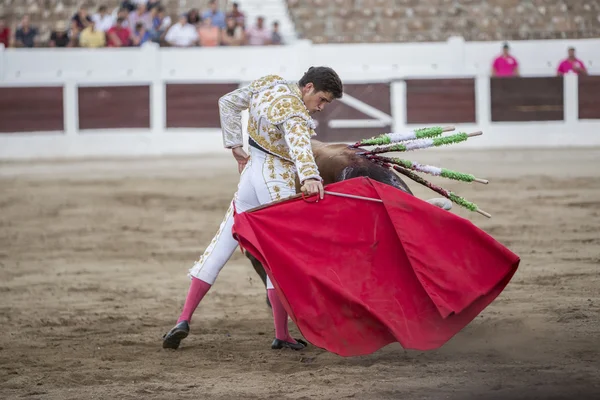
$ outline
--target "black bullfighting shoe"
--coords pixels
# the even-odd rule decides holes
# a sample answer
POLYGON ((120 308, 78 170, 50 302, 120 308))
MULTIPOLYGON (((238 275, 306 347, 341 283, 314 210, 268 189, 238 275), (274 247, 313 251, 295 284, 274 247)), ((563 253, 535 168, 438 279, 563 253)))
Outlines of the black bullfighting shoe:
POLYGON ((181 321, 167 333, 163 337, 163 348, 176 349, 179 347, 181 341, 188 336, 190 330, 189 325, 187 321, 181 321))
POLYGON ((272 343, 272 349, 276 349, 289 348, 295 350, 301 350, 307 347, 308 343, 303 340, 299 339, 295 340, 299 343, 293 343, 285 341, 275 338, 273 342, 272 343))

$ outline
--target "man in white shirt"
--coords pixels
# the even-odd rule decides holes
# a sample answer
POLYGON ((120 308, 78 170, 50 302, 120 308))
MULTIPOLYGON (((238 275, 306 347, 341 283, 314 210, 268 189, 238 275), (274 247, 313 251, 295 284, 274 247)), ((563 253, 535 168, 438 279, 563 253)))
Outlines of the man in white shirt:
POLYGON ((105 5, 101 5, 98 9, 98 12, 92 16, 92 20, 94 21, 96 30, 105 32, 109 30, 114 24, 116 20, 113 15, 109 14, 105 5))
POLYGON ((187 16, 184 14, 182 14, 177 24, 174 24, 168 31, 165 37, 165 41, 170 45, 174 47, 190 47, 194 45, 198 42, 198 33, 195 27, 187 22, 187 16))

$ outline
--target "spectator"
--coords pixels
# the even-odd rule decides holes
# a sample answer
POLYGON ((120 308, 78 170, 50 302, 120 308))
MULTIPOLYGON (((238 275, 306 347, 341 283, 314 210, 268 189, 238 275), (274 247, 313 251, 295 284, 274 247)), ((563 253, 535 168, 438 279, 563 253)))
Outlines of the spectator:
POLYGON ((165 15, 165 11, 164 7, 160 6, 152 9, 153 21, 152 31, 151 32, 152 36, 152 40, 156 42, 160 42, 160 40, 164 35, 166 33, 172 22, 170 17, 165 15))
POLYGON ((88 15, 86 6, 81 5, 76 14, 72 17, 72 21, 76 23, 79 30, 80 31, 81 31, 87 27, 92 22, 92 18, 88 15))
POLYGON ((152 15, 148 12, 145 4, 141 4, 137 6, 136 11, 129 13, 128 20, 128 26, 133 32, 138 22, 142 22, 146 30, 152 30, 152 15))
POLYGON ((105 32, 101 30, 96 28, 96 23, 92 22, 89 26, 82 31, 79 38, 79 46, 86 48, 98 48, 105 47, 106 43, 106 36, 105 32))
POLYGON ((259 46, 264 45, 268 45, 270 42, 271 36, 267 29, 264 26, 264 17, 258 16, 256 25, 248 29, 246 33, 247 41, 248 45, 257 45, 259 46))
POLYGON ((198 23, 201 22, 201 18, 197 9, 192 9, 188 12, 187 17, 187 22, 192 25, 197 26, 198 23))
POLYGON ((195 45, 198 41, 198 33, 195 26, 188 22, 189 15, 184 14, 180 16, 178 23, 170 27, 165 37, 165 41, 170 45, 176 47, 190 47, 195 45))
POLYGON ((128 18, 129 16, 129 12, 127 8, 123 8, 123 7, 119 9, 117 13, 117 19, 121 18, 123 19, 123 23, 122 26, 128 28, 130 27, 128 18))
POLYGON ((575 56, 575 48, 571 46, 568 50, 568 57, 561 62, 557 70, 557 75, 560 76, 564 75, 568 73, 573 73, 583 75, 587 75, 587 71, 584 63, 575 56))
POLYGON ((221 41, 220 35, 222 30, 216 26, 212 24, 212 21, 210 17, 204 17, 198 29, 199 44, 203 47, 212 47, 219 46, 221 41))
POLYGON ((72 20, 70 21, 71 25, 67 34, 70 40, 70 44, 69 47, 78 47, 79 38, 81 31, 76 21, 72 20))
POLYGON ((233 17, 238 25, 244 29, 246 24, 245 23, 245 14, 239 10, 239 4, 235 1, 232 6, 232 11, 230 11, 227 15, 227 17, 233 17))
POLYGON ((137 6, 137 2, 134 0, 123 0, 121 4, 121 8, 127 10, 128 13, 133 11, 136 10, 137 6))
POLYGON ((125 47, 130 45, 131 32, 128 28, 124 26, 125 18, 119 17, 116 24, 107 32, 107 41, 108 47, 125 47))
POLYGON ((94 21, 95 25, 95 29, 103 32, 107 32, 115 23, 115 19, 112 15, 107 12, 107 7, 104 5, 100 5, 98 8, 98 12, 92 16, 92 20, 94 21))
POLYGON ((36 37, 38 34, 37 28, 31 26, 29 16, 25 15, 22 19, 20 24, 15 33, 15 47, 24 47, 31 48, 35 47, 36 43, 36 37))
POLYGON ((221 41, 222 45, 227 46, 239 46, 244 44, 245 40, 245 35, 242 26, 238 25, 235 18, 233 16, 229 16, 226 20, 226 27, 222 30, 221 37, 221 41))
POLYGON ((222 11, 218 9, 218 4, 216 0, 209 0, 209 9, 204 12, 202 16, 203 19, 210 18, 212 22, 212 25, 220 29, 225 28, 225 15, 222 11))
POLYGON ((517 60, 513 56, 509 54, 509 45, 506 43, 504 43, 503 48, 503 53, 494 60, 492 68, 492 76, 502 77, 515 76, 519 76, 519 68, 517 60))
POLYGON ((71 39, 69 37, 66 23, 62 21, 58 21, 56 25, 55 30, 51 33, 50 38, 48 44, 49 47, 72 47, 71 39))
POLYGON ((0 44, 3 44, 5 48, 8 48, 10 44, 10 30, 6 25, 5 21, 1 16, 0 18, 0 44))
POLYGON ((271 39, 271 44, 276 45, 282 45, 283 43, 281 35, 279 32, 279 25, 278 21, 274 21, 272 26, 271 39))
POLYGON ((142 22, 138 22, 135 27, 135 29, 132 35, 132 42, 133 46, 140 46, 147 42, 151 40, 151 36, 150 32, 147 31, 145 26, 142 22))
POLYGON ((148 0, 147 4, 146 4, 148 11, 152 12, 151 11, 156 8, 161 7, 160 0, 148 0))

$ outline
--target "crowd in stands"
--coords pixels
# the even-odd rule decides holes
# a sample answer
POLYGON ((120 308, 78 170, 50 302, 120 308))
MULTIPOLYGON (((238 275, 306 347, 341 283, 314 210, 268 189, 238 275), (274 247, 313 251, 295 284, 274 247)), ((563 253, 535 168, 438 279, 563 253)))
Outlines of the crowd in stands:
POLYGON ((276 45, 283 44, 277 21, 272 22, 270 30, 266 25, 264 17, 258 17, 255 23, 248 27, 245 15, 239 8, 239 3, 233 3, 231 9, 226 13, 219 8, 218 0, 209 0, 207 9, 201 12, 197 9, 192 9, 178 16, 174 22, 160 0, 126 0, 117 2, 116 7, 109 8, 103 3, 91 14, 86 6, 82 5, 68 21, 57 22, 48 39, 41 41, 39 29, 31 23, 28 15, 23 15, 13 34, 4 20, 0 15, 0 42, 6 47, 77 47, 88 48, 141 46, 148 42, 154 42, 161 46, 176 47, 253 46, 276 45))
MULTIPOLYGON (((491 70, 491 75, 497 77, 515 77, 520 75, 519 68, 519 62, 514 56, 510 54, 510 48, 508 43, 504 43, 501 54, 494 59, 491 70)), ((560 76, 570 73, 574 73, 580 75, 588 75, 584 62, 575 56, 575 47, 568 47, 568 56, 559 62, 555 73, 560 76)))

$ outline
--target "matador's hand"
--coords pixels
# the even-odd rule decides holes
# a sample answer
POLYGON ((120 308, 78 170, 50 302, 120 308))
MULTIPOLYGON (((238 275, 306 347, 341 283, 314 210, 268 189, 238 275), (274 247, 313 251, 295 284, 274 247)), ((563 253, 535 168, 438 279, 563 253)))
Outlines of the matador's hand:
POLYGON ((323 199, 324 195, 324 190, 322 182, 320 180, 312 179, 309 179, 305 180, 303 185, 301 189, 303 193, 304 192, 308 192, 308 194, 319 194, 320 199, 323 199))
POLYGON ((234 157, 238 163, 238 170, 240 174, 241 174, 245 167, 247 163, 249 158, 248 154, 244 151, 243 147, 236 147, 232 149, 232 153, 234 157))

